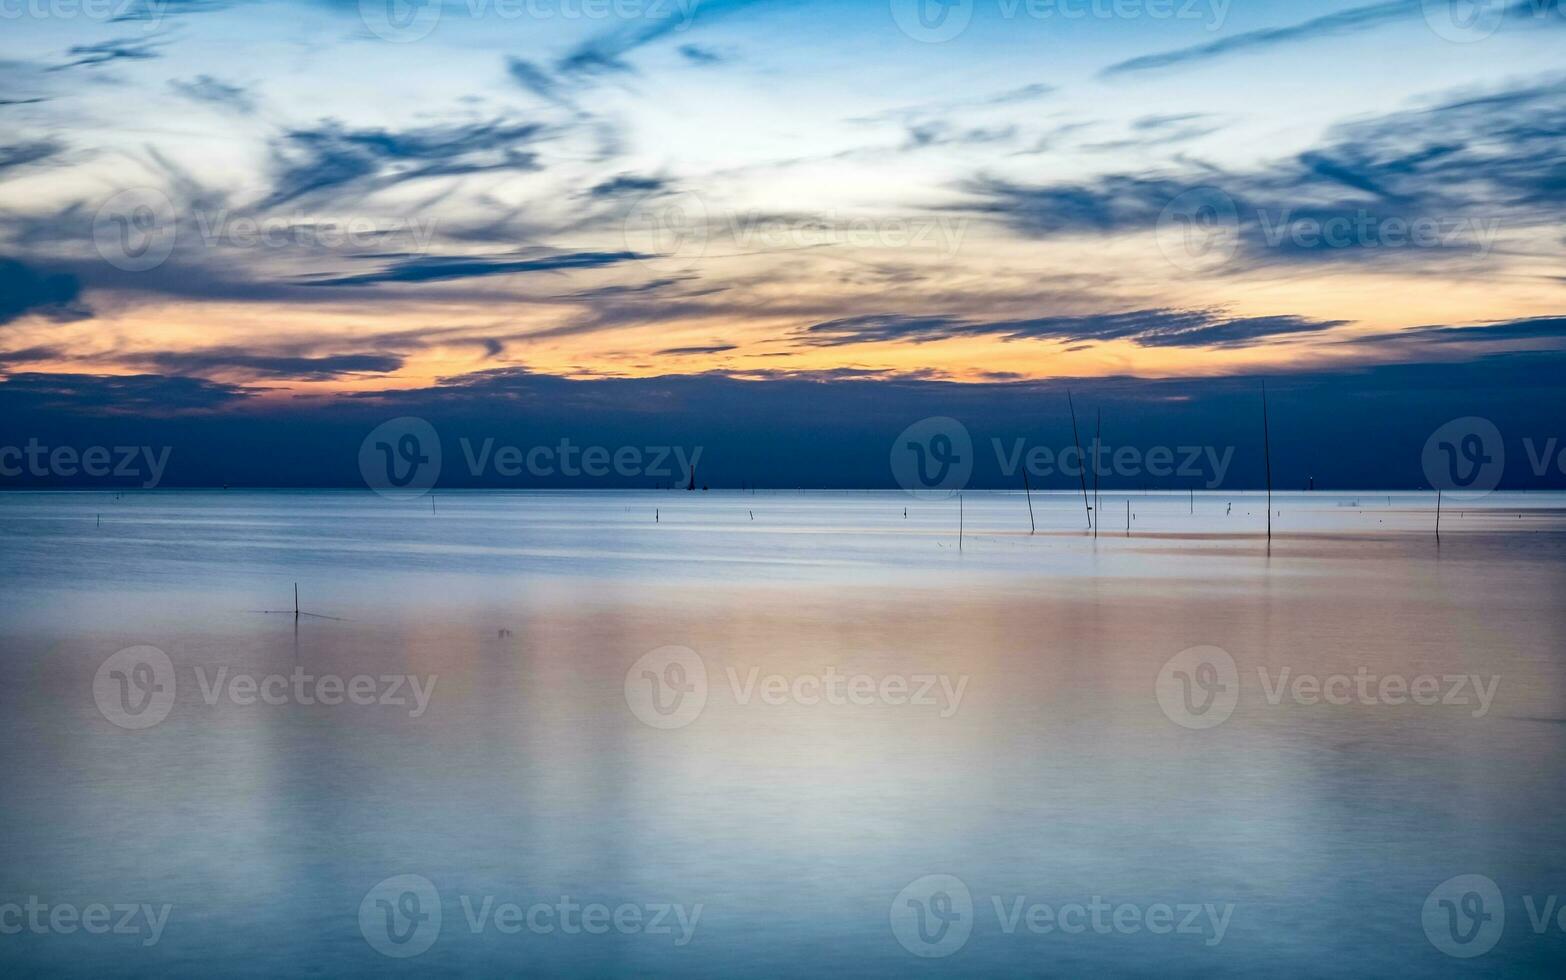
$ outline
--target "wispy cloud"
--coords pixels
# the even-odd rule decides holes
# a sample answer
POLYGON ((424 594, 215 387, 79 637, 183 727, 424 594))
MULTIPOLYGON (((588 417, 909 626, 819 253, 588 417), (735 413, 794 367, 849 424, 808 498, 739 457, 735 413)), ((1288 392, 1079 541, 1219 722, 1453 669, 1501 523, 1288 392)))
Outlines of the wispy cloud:
POLYGON ((267 208, 326 191, 371 190, 418 179, 500 170, 530 171, 540 169, 536 152, 530 147, 548 132, 544 124, 500 120, 471 124, 454 124, 396 131, 377 128, 355 129, 329 119, 311 128, 289 130, 274 147, 277 173, 273 192, 263 206, 267 208))
POLYGON ((330 380, 352 375, 389 374, 403 367, 404 357, 389 354, 363 353, 320 356, 294 356, 257 353, 230 347, 203 350, 139 354, 124 358, 126 363, 151 367, 161 372, 202 375, 218 373, 250 379, 330 380))
POLYGON ((1029 185, 991 176, 972 177, 961 186, 976 198, 970 207, 1031 238, 1091 234, 1150 234, 1170 207, 1189 194, 1204 193, 1229 203, 1241 258, 1233 272, 1258 263, 1344 261, 1420 264, 1441 257, 1464 258, 1487 253, 1500 233, 1556 226, 1566 215, 1566 186, 1560 179, 1559 160, 1566 143, 1566 79, 1454 97, 1433 106, 1399 112, 1338 127, 1315 149, 1252 169, 1232 172, 1187 163, 1183 168, 1141 173, 1111 173, 1069 183, 1029 185), (1412 228, 1425 228, 1416 244, 1412 228), (1342 230, 1340 235, 1323 234, 1328 227, 1342 230), (1399 241, 1412 247, 1386 247, 1399 241))
POLYGON ((169 83, 171 89, 185 98, 230 109, 241 114, 250 114, 255 111, 256 105, 254 98, 246 89, 203 74, 189 80, 172 79, 169 83))
POLYGON ((1381 3, 1339 11, 1287 26, 1249 31, 1202 44, 1129 59, 1111 65, 1102 71, 1105 76, 1131 73, 1217 58, 1234 53, 1257 50, 1324 37, 1365 30, 1402 19, 1421 15, 1422 0, 1387 0, 1381 3))
POLYGON ((1128 340, 1142 347, 1245 347, 1279 335, 1321 332, 1345 325, 1346 321, 1310 319, 1291 315, 1235 318, 1218 311, 1147 309, 1126 312, 992 321, 980 321, 951 315, 917 316, 874 314, 815 323, 800 332, 805 343, 814 346, 836 346, 881 342, 909 342, 918 344, 959 338, 996 337, 1005 340, 1049 340, 1069 342, 1128 340))
POLYGON ((43 161, 56 156, 64 151, 64 144, 52 139, 43 139, 26 142, 0 146, 0 175, 7 171, 43 161))
POLYGON ((67 52, 68 61, 51 66, 48 71, 60 71, 81 67, 95 68, 123 61, 151 60, 160 57, 159 49, 166 43, 160 37, 147 38, 129 38, 100 42, 93 44, 72 46, 67 52))
POLYGON ((307 280, 301 284, 312 286, 359 286, 390 283, 419 283, 527 273, 556 272, 604 267, 641 258, 638 253, 626 251, 613 252, 575 252, 523 258, 519 257, 485 258, 442 256, 421 256, 401 261, 374 273, 307 280))

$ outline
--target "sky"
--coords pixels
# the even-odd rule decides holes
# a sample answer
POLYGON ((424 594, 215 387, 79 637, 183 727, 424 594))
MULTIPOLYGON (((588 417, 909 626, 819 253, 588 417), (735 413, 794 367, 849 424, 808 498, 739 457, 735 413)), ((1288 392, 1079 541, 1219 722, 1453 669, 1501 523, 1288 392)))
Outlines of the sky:
POLYGON ((1294 390, 1315 473, 1340 460, 1344 482, 1415 482, 1423 434, 1455 415, 1506 416, 1509 436, 1558 432, 1566 203, 1566 13, 1556 0, 882 0, 864 3, 734 0, 0 0, 0 435, 81 440, 128 420, 205 433, 207 465, 185 454, 188 480, 333 481, 338 468, 222 450, 234 431, 283 434, 345 418, 344 431, 393 411, 454 412, 479 430, 530 418, 534 429, 612 443, 645 420, 728 447, 728 478, 837 485, 881 479, 848 449, 956 405, 994 425, 1059 424, 1058 393, 1097 391, 1139 438, 1152 438, 1158 412, 1191 409, 1224 421, 1232 394, 1267 376, 1285 401, 1294 390), (1330 449, 1366 422, 1344 394, 1367 396, 1410 452, 1396 465, 1330 449), (803 425, 838 463, 809 479, 767 450, 803 425))

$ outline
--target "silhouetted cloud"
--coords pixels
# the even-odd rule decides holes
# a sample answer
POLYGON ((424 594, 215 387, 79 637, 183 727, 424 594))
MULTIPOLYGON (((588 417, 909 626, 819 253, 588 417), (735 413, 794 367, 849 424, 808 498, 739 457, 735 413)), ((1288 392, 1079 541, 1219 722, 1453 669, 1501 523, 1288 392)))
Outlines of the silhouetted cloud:
POLYGON ((188 377, 169 377, 157 375, 113 375, 15 373, 0 379, 0 407, 11 412, 47 412, 68 414, 121 414, 154 418, 178 412, 210 410, 224 407, 248 398, 254 392, 241 386, 188 377))
POLYGON ((300 284, 311 286, 358 286, 385 283, 417 283, 524 273, 552 272, 602 267, 642 258, 638 253, 628 251, 560 253, 536 257, 479 258, 454 256, 423 256, 404 260, 378 272, 306 281, 300 284))
POLYGON ((1150 309, 1125 312, 992 321, 978 321, 950 315, 906 316, 895 314, 872 314, 826 321, 806 327, 800 335, 811 346, 833 346, 892 341, 923 343, 967 337, 992 336, 1007 340, 1039 339, 1066 342, 1128 340, 1142 347, 1246 347, 1273 336, 1320 332, 1344 325, 1347 321, 1323 321, 1294 316, 1280 316, 1232 318, 1218 311, 1150 309))
POLYGON ((6 324, 26 315, 40 315, 59 320, 81 319, 90 315, 80 304, 80 283, 70 274, 41 272, 26 265, 16 259, 0 256, 0 324, 6 324))
POLYGON ((723 353, 739 349, 737 345, 725 344, 717 344, 715 345, 679 347, 665 349, 655 352, 659 356, 680 356, 710 354, 723 353))
POLYGON ((1488 345, 1538 341, 1547 343, 1546 349, 1557 349, 1566 339, 1566 316, 1548 316, 1473 325, 1431 325, 1349 338, 1345 343, 1365 345, 1400 344, 1465 345, 1488 345))
POLYGON ((255 379, 329 380, 351 375, 387 374, 399 370, 405 359, 397 355, 361 353, 312 357, 254 354, 230 347, 183 352, 159 352, 136 355, 126 359, 127 363, 147 365, 163 372, 186 374, 224 373, 255 379))
MULTIPOLYGON (((1017 474, 1003 467, 1014 446, 1073 444, 1065 391, 1070 388, 1078 411, 1101 409, 1115 445, 1235 447, 1224 488, 1257 488, 1266 480, 1259 423, 1259 377, 1254 374, 1147 379, 1122 376, 986 381, 965 384, 870 367, 762 373, 763 381, 710 374, 580 379, 512 367, 451 376, 426 387, 289 399, 250 397, 261 389, 189 378, 32 373, 0 378, 0 445, 17 445, 34 435, 53 445, 173 445, 165 486, 363 486, 356 459, 365 433, 390 418, 408 414, 429 420, 455 457, 457 438, 494 438, 496 445, 550 445, 567 436, 578 444, 703 446, 702 480, 716 486, 892 488, 887 449, 910 423, 936 414, 956 418, 969 429, 976 450, 971 488, 1017 488, 1017 474)), ((1455 416, 1474 413, 1492 420, 1509 439, 1555 430, 1557 406, 1566 403, 1566 353, 1549 352, 1314 369, 1301 365, 1267 372, 1275 486, 1301 487, 1313 476, 1318 489, 1422 486, 1420 448, 1432 431, 1455 416)), ((1532 472, 1524 452, 1509 453, 1502 488, 1566 488, 1559 471, 1532 472)), ((494 473, 448 465, 441 473, 441 487, 517 486, 494 473)), ((1108 486, 1186 488, 1193 478, 1108 475, 1108 486)), ((1076 490, 1076 476, 1066 471, 1034 482, 1034 489, 1076 490)), ((554 486, 589 484, 561 476, 554 486)))
POLYGON ((69 359, 70 355, 61 348, 48 346, 36 346, 17 350, 0 352, 0 365, 16 364, 69 359))

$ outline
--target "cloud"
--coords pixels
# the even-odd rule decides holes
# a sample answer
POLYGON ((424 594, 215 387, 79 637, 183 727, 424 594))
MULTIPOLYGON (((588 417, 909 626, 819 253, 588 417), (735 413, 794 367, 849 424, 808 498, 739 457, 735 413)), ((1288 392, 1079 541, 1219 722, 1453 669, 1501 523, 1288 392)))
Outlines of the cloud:
POLYGON ((225 407, 250 397, 254 392, 241 386, 196 378, 153 375, 123 375, 51 374, 27 372, 12 374, 0 380, 0 404, 9 412, 48 412, 75 415, 127 414, 138 418, 159 417, 186 411, 210 410, 225 407))
POLYGON ((737 345, 725 344, 713 344, 715 345, 668 348, 655 352, 657 356, 681 356, 711 354, 723 353, 739 349, 737 345))
POLYGON ((562 74, 575 77, 632 72, 631 65, 624 59, 636 49, 691 28, 698 22, 709 23, 715 18, 725 16, 758 4, 765 0, 707 0, 685 7, 673 2, 658 8, 648 7, 646 22, 614 29, 585 40, 559 59, 555 68, 562 74), (665 16, 654 16, 655 8, 665 16))
POLYGON ((1405 347, 1409 345, 1457 346, 1476 351, 1487 348, 1493 349, 1494 345, 1541 344, 1540 350, 1556 350, 1566 342, 1566 316, 1546 316, 1472 325, 1431 325, 1349 338, 1342 343, 1357 345, 1387 345, 1393 347, 1405 347))
POLYGON ((710 48, 694 44, 683 44, 678 49, 680 55, 689 63, 700 66, 710 66, 724 63, 730 59, 710 48))
POLYGON ((0 146, 0 175, 8 170, 15 169, 54 157, 64 150, 63 144, 51 139, 33 141, 0 146))
POLYGON ((68 274, 40 272, 15 259, 0 256, 0 324, 6 324, 26 315, 39 315, 58 320, 82 319, 91 315, 80 303, 80 285, 76 277, 68 274))
MULTIPOLYGON (((389 418, 411 414, 428 420, 448 443, 465 434, 493 435, 496 445, 553 445, 566 436, 579 445, 703 447, 701 479, 713 486, 892 488, 886 449, 910 421, 939 414, 961 420, 979 448, 970 487, 1020 490, 1020 478, 991 444, 1068 447, 1073 441, 1065 391, 1069 386, 1078 412, 1100 410, 1115 445, 1236 447, 1223 487, 1237 492, 1264 484, 1258 377, 1249 375, 1145 379, 1120 377, 962 383, 851 369, 746 380, 714 374, 580 380, 514 368, 463 375, 421 388, 304 399, 264 399, 237 385, 156 376, 22 375, 0 381, 0 428, 11 445, 35 435, 53 445, 173 445, 164 486, 363 486, 356 457, 365 433, 389 418)), ((1470 405, 1506 432, 1551 432, 1555 407, 1566 402, 1566 354, 1528 354, 1457 363, 1371 365, 1348 371, 1291 370, 1267 375, 1273 438, 1289 448, 1271 459, 1274 486, 1362 489, 1421 485, 1420 450, 1430 432, 1470 405)), ((516 480, 448 465, 441 473, 441 487, 518 486, 516 480)), ((1534 476, 1520 451, 1501 484, 1507 488, 1562 488, 1562 475, 1534 476)), ((620 480, 559 477, 553 485, 640 487, 679 478, 678 472, 620 480)), ((1187 488, 1192 478, 1107 476, 1110 487, 1187 488)), ((1056 473, 1033 482, 1033 488, 1078 491, 1074 473, 1056 473)))
POLYGON ((556 82, 547 72, 532 62, 514 57, 508 57, 506 61, 508 75, 522 87, 548 100, 555 101, 559 99, 559 91, 556 82))
POLYGON ((1143 71, 1216 58, 1230 54, 1365 30, 1408 17, 1421 16, 1422 0, 1388 0, 1381 3, 1339 11, 1285 27, 1263 29, 1241 33, 1202 44, 1121 61, 1104 69, 1101 74, 1107 76, 1143 71))
POLYGON ((250 353, 234 348, 216 348, 185 352, 159 352, 135 355, 124 360, 131 364, 144 364, 166 373, 185 374, 227 373, 250 379, 330 380, 352 375, 387 374, 397 371, 403 366, 404 358, 395 355, 363 353, 310 357, 250 353))
POLYGON ((203 73, 190 81, 175 79, 169 82, 170 87, 177 93, 189 99, 228 108, 238 113, 247 115, 253 113, 256 107, 254 99, 244 88, 224 82, 203 73))
POLYGON ((1165 207, 1173 199, 1197 185, 1196 178, 1179 179, 1110 173, 1088 182, 1039 186, 1024 185, 996 178, 978 177, 965 182, 962 188, 981 200, 968 209, 994 216, 1004 224, 1032 238, 1086 232, 1110 233, 1130 229, 1151 230, 1165 207))
POLYGON ((1296 316, 1232 317, 1218 311, 1149 309, 1125 312, 991 321, 977 321, 952 315, 910 316, 895 314, 869 314, 826 321, 806 327, 799 335, 809 346, 837 346, 881 342, 923 343, 969 337, 998 337, 1004 340, 1048 340, 1066 342, 1128 340, 1140 347, 1196 347, 1237 348, 1251 346, 1267 338, 1293 334, 1322 332, 1344 325, 1346 321, 1319 321, 1296 316))
POLYGON ((588 190, 588 195, 594 198, 610 199, 628 196, 643 196, 666 188, 668 182, 661 178, 621 174, 615 177, 597 184, 588 190))
MULTIPOLYGON (((1401 20, 1422 17, 1430 0, 1386 0, 1380 3, 1339 11, 1283 27, 1262 29, 1241 33, 1206 43, 1121 61, 1102 70, 1101 75, 1112 76, 1175 66, 1322 38, 1362 32, 1401 20)), ((1504 16, 1520 21, 1549 24, 1560 21, 1543 16, 1559 8, 1558 0, 1516 0, 1505 8, 1504 16)), ((1484 4, 1478 3, 1471 6, 1482 8, 1484 4)))
POLYGON ((956 129, 946 122, 928 122, 909 126, 907 138, 902 146, 904 150, 922 149, 930 146, 951 145, 970 145, 1003 142, 1013 139, 1016 134, 1016 128, 1012 126, 989 128, 956 129))
POLYGON ((451 256, 420 256, 398 262, 378 272, 306 281, 301 285, 316 286, 359 286, 386 283, 418 283, 525 273, 553 272, 602 267, 643 258, 639 253, 627 251, 561 253, 529 258, 510 257, 494 258, 451 256))
POLYGON ((122 5, 123 11, 116 14, 110 22, 161 21, 163 17, 189 14, 206 13, 224 10, 234 6, 238 0, 131 0, 122 5))
POLYGON ((79 67, 95 68, 122 61, 150 60, 160 57, 158 50, 165 43, 159 38, 127 38, 86 45, 77 45, 68 49, 67 56, 75 59, 49 67, 48 71, 61 71, 79 67))
POLYGON ((69 354, 61 348, 45 346, 36 346, 17 350, 0 352, 0 365, 15 364, 48 361, 66 360, 70 358, 69 354))
POLYGON ((1151 234, 1169 207, 1199 197, 1222 203, 1230 211, 1240 255, 1226 271, 1237 272, 1263 264, 1348 261, 1418 265, 1441 259, 1469 259, 1489 253, 1501 231, 1515 236, 1558 226, 1566 215, 1566 181, 1561 180, 1559 160, 1566 149, 1566 80, 1552 79, 1502 90, 1467 94, 1439 103, 1335 127, 1316 148, 1248 170, 1231 172, 1184 162, 1176 169, 1138 173, 1112 173, 1067 183, 1028 185, 982 174, 959 185, 977 199, 966 209, 992 217, 1022 236, 1040 238, 1090 234, 1151 234))
POLYGON ((1039 99, 1056 91, 1054 86, 1043 83, 1031 83, 969 98, 952 99, 903 106, 864 116, 856 117, 849 121, 860 122, 904 121, 952 114, 957 112, 1018 104, 1039 99))
POLYGON ((497 120, 474 124, 457 124, 393 131, 378 128, 354 129, 328 119, 313 128, 289 130, 274 147, 276 175, 274 191, 263 206, 270 207, 326 191, 341 193, 351 189, 367 191, 417 179, 501 170, 534 171, 539 169, 536 153, 526 147, 538 141, 548 130, 543 124, 497 120))

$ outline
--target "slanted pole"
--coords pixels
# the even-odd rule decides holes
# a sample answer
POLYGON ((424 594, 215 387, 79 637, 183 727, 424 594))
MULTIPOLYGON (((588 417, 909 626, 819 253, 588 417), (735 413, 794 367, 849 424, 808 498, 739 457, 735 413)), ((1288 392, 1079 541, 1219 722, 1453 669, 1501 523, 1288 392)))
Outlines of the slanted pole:
POLYGON ((1085 511, 1090 529, 1094 526, 1094 516, 1088 501, 1085 479, 1085 460, 1082 450, 1071 393, 1068 388, 1068 404, 1071 414, 1074 442, 1078 451, 1079 467, 1079 475, 1085 511))

